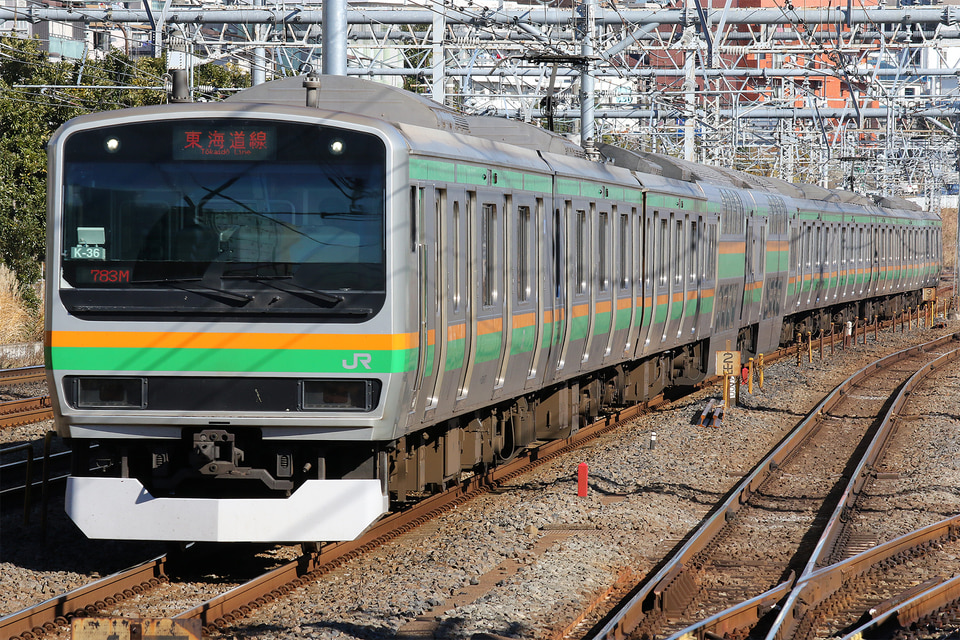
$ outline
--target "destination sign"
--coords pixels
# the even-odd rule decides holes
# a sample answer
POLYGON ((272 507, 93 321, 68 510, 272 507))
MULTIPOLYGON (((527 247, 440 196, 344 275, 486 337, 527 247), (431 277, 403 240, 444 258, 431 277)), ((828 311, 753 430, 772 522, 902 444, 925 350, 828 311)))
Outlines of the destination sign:
POLYGON ((255 161, 275 159, 277 146, 276 131, 274 127, 229 126, 229 122, 223 122, 215 126, 189 126, 178 126, 173 129, 173 160, 222 160, 255 161))

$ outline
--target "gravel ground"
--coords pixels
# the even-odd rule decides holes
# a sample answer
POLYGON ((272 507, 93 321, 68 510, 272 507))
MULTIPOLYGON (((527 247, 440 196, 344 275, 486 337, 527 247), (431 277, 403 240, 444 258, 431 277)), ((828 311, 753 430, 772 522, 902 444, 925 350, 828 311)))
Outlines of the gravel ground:
POLYGON ((960 513, 960 398, 960 361, 954 360, 951 364, 934 371, 920 388, 911 393, 904 410, 904 419, 899 422, 890 449, 875 465, 876 476, 863 489, 860 509, 851 514, 851 532, 863 536, 873 536, 881 543, 960 513))
POLYGON ((0 402, 8 401, 25 398, 32 398, 47 395, 47 386, 45 382, 32 382, 8 386, 0 388, 0 402))
MULTIPOLYGON (((878 356, 945 333, 943 329, 881 334, 881 340, 843 352, 797 367, 794 360, 767 367, 765 391, 742 397, 742 406, 730 410, 721 429, 701 428, 695 424, 701 407, 719 392, 711 388, 679 401, 667 409, 641 418, 574 453, 555 459, 493 494, 480 497, 409 535, 348 564, 277 602, 269 604, 220 635, 226 638, 382 638, 411 635, 418 617, 438 621, 437 638, 467 638, 477 633, 526 638, 550 638, 573 623, 587 604, 611 588, 620 576, 645 576, 704 516, 711 507, 830 389, 857 368, 878 356), (590 465, 590 495, 577 497, 576 468, 583 461, 590 465)), ((90 579, 93 571, 104 573, 152 556, 158 545, 84 541, 56 504, 51 506, 46 544, 41 541, 37 523, 22 527, 19 515, 4 515, 0 528, 0 614, 12 612, 90 579)), ((958 387, 945 386, 944 427, 935 431, 940 437, 957 428, 955 410, 958 387)), ((960 495, 960 471, 940 480, 945 494, 960 495)), ((21 432, 15 440, 40 437, 47 427, 39 426, 33 436, 21 432)), ((958 330, 960 323, 951 322, 948 330, 958 330)), ((958 448, 955 436, 948 446, 958 448)))

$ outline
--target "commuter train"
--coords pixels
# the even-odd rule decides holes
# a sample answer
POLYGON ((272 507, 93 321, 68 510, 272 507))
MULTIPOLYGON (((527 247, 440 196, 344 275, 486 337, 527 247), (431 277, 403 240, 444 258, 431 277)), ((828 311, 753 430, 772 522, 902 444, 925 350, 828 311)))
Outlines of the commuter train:
POLYGON ((868 198, 599 144, 599 161, 565 138, 523 122, 469 116, 392 87, 342 76, 279 79, 244 91, 223 102, 125 109, 80 117, 62 126, 49 144, 46 364, 59 434, 71 442, 75 467, 66 489, 66 511, 91 538, 181 541, 329 541, 353 539, 393 505, 410 503, 500 462, 536 441, 568 437, 589 419, 607 410, 701 381, 713 372, 715 350, 731 348, 751 355, 850 318, 889 317, 937 282, 941 263, 941 221, 906 201, 868 198))

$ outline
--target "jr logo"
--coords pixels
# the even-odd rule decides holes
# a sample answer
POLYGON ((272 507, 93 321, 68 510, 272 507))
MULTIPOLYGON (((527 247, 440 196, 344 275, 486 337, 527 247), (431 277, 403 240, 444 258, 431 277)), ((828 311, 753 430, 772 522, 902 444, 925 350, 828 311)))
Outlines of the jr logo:
POLYGON ((370 354, 362 353, 355 353, 354 355, 352 364, 348 364, 346 359, 342 361, 343 368, 350 370, 356 369, 361 364, 365 369, 369 370, 372 357, 370 354))

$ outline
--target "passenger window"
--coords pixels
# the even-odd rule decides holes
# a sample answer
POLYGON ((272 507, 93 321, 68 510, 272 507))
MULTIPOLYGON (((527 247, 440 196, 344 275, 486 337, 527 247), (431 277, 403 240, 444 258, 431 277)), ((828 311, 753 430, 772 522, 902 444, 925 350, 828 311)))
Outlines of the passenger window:
POLYGON ((497 205, 484 203, 482 207, 481 222, 481 237, 482 241, 481 252, 481 280, 482 300, 483 306, 491 306, 495 304, 497 297, 496 272, 497 224, 497 205))
POLYGON ((530 298, 530 267, 529 262, 531 253, 529 244, 531 236, 530 229, 530 206, 518 206, 517 263, 518 293, 518 301, 523 302, 530 298))
POLYGON ((599 215, 598 244, 598 255, 599 261, 598 268, 598 283, 599 291, 604 292, 608 291, 609 287, 608 245, 609 223, 609 214, 602 211, 599 215))
POLYGON ((585 292, 587 288, 586 274, 587 264, 586 252, 588 244, 587 216, 585 210, 576 210, 576 262, 575 266, 576 284, 576 293, 581 294, 585 292))
POLYGON ((450 237, 452 249, 452 283, 453 311, 456 312, 460 310, 461 288, 461 269, 460 264, 461 258, 460 225, 460 205, 459 201, 454 201, 450 237))
POLYGON ((683 279, 682 267, 683 265, 683 232, 684 230, 682 221, 676 221, 675 226, 676 234, 674 240, 674 245, 675 249, 674 256, 674 280, 677 285, 682 285, 683 279))
POLYGON ((665 288, 667 284, 667 271, 668 261, 667 257, 668 227, 668 221, 661 218, 660 223, 659 236, 657 248, 658 279, 660 288, 665 288))
POLYGON ((630 285, 630 272, 629 260, 630 234, 629 217, 625 214, 621 214, 619 218, 620 222, 619 229, 618 260, 620 290, 628 289, 630 285))

